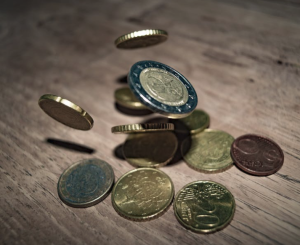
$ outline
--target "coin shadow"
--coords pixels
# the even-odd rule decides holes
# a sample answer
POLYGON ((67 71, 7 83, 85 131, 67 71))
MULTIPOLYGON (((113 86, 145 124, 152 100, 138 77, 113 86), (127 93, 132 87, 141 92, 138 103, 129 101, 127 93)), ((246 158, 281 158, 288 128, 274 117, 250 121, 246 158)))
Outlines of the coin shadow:
POLYGON ((121 76, 117 78, 117 82, 123 84, 127 84, 127 75, 122 75, 124 76, 121 76))
POLYGON ((153 112, 147 109, 138 110, 134 109, 127 108, 123 106, 116 102, 115 101, 115 106, 116 110, 117 110, 122 113, 130 116, 142 116, 152 114, 153 112))
POLYGON ((48 143, 55 146, 69 150, 84 153, 91 154, 95 152, 96 151, 92 148, 72 142, 65 141, 57 139, 51 138, 47 138, 46 141, 48 143))
POLYGON ((125 160, 126 160, 123 154, 123 144, 121 144, 115 147, 113 153, 114 151, 114 156, 118 158, 118 159, 125 160))

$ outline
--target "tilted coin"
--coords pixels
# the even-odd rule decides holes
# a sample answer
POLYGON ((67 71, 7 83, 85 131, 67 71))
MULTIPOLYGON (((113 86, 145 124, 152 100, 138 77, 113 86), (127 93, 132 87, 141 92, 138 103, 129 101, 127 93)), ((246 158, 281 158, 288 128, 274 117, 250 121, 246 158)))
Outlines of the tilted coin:
POLYGON ((182 118, 188 116, 196 108, 198 100, 196 92, 190 82, 181 74, 172 68, 164 64, 153 61, 139 61, 132 66, 128 75, 128 81, 130 89, 139 100, 151 110, 171 118, 182 118))
POLYGON ((114 173, 112 167, 107 163, 99 159, 87 159, 78 162, 74 164, 64 171, 60 177, 57 188, 59 196, 64 203, 73 207, 88 207, 94 205, 104 199, 108 194, 114 182, 114 173))
POLYGON ((167 32, 163 30, 153 29, 149 29, 145 30, 142 30, 123 35, 116 39, 115 44, 117 48, 126 49, 130 49, 146 47, 158 44, 163 42, 167 40, 168 36, 167 32))
POLYGON ((116 102, 123 106, 127 108, 139 110, 144 110, 148 108, 140 102, 134 95, 128 87, 124 87, 126 88, 120 88, 115 91, 115 98, 116 102))
POLYGON ((175 215, 180 224, 181 224, 186 228, 195 232, 204 233, 209 233, 214 232, 223 228, 232 220, 235 210, 235 201, 233 196, 227 188, 220 184, 212 181, 195 181, 184 186, 176 195, 174 203, 174 209, 175 215))
POLYGON ((174 125, 171 123, 143 123, 141 124, 132 124, 115 126, 111 128, 112 133, 135 133, 146 132, 163 131, 174 130, 174 125))
POLYGON ((140 221, 148 220, 159 216, 168 208, 172 201, 174 196, 174 187, 171 178, 160 170, 151 168, 140 168, 131 171, 123 175, 116 183, 112 191, 112 203, 115 210, 122 216, 131 220, 140 221))
POLYGON ((249 134, 238 137, 233 143, 231 149, 231 155, 236 165, 241 169, 250 174, 262 176, 270 175, 278 171, 282 167, 284 160, 284 155, 282 150, 279 145, 272 140, 262 136, 252 134, 249 134))
POLYGON ((68 100, 62 98, 58 96, 50 94, 46 94, 41 96, 38 103, 42 110, 51 117, 56 120, 65 125, 76 129, 83 130, 90 130, 93 126, 93 120, 91 116, 83 109, 77 105, 68 100))
POLYGON ((181 148, 183 157, 186 163, 192 168, 199 171, 208 172, 218 172, 223 171, 227 169, 233 165, 233 161, 230 155, 230 151, 231 145, 234 140, 232 136, 225 132, 218 130, 207 129, 200 133, 192 136, 191 138, 187 138, 183 143, 181 148))
POLYGON ((123 146, 123 154, 126 160, 131 164, 136 167, 160 167, 165 165, 172 160, 177 148, 178 144, 177 137, 171 132, 154 132, 150 134, 148 133, 130 134, 123 146))

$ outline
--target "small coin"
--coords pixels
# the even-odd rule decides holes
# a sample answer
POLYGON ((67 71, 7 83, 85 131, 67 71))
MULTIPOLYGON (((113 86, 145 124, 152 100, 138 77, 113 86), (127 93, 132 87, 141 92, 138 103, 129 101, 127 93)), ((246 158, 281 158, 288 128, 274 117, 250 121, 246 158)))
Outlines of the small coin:
POLYGON ((188 116, 196 108, 198 100, 196 92, 190 82, 181 74, 172 68, 164 64, 153 61, 139 61, 132 66, 128 75, 128 81, 130 89, 138 99, 151 110, 171 118, 182 118, 188 116))
POLYGON ((146 133, 133 134, 129 135, 126 141, 123 146, 123 154, 126 160, 131 164, 136 167, 161 167, 165 165, 172 160, 178 146, 178 142, 176 136, 171 132, 154 132, 150 134, 146 133))
POLYGON ((146 47, 158 44, 163 42, 167 40, 168 36, 167 32, 163 30, 153 29, 150 29, 146 30, 142 30, 123 35, 116 39, 115 44, 117 48, 126 49, 132 49, 146 47))
POLYGON ((226 170, 234 164, 230 155, 230 149, 231 145, 234 140, 232 136, 225 132, 219 130, 205 129, 202 133, 194 135, 190 138, 187 138, 182 144, 181 150, 183 158, 190 167, 196 170, 204 172, 220 172, 226 170))
POLYGON ((139 110, 144 110, 148 108, 140 102, 134 95, 128 87, 124 87, 126 88, 121 88, 116 90, 114 96, 115 94, 115 98, 116 102, 123 106, 127 108, 139 110))
POLYGON ((146 132, 163 131, 174 130, 174 124, 170 123, 143 123, 141 124, 132 124, 115 126, 111 128, 112 133, 137 133, 146 132))
POLYGON ((50 94, 46 94, 41 96, 38 103, 42 110, 51 117, 56 120, 65 125, 76 129, 83 130, 90 130, 93 126, 93 120, 91 116, 83 109, 70 101, 62 98, 58 96, 50 94))
POLYGON ((77 162, 64 171, 60 177, 58 184, 58 192, 59 196, 64 203, 73 207, 88 207, 94 205, 104 199, 108 194, 114 182, 114 173, 112 167, 107 163, 99 159, 88 159, 77 162))
POLYGON ((184 186, 176 195, 174 203, 174 212, 177 219, 184 227, 194 232, 203 233, 210 233, 222 229, 229 224, 233 217, 235 210, 235 201, 233 196, 227 188, 220 184, 212 181, 195 181, 184 186))
POLYGON ((139 221, 148 220, 160 216, 168 208, 172 201, 174 196, 174 187, 171 178, 160 170, 151 168, 140 168, 131 171, 123 175, 116 183, 112 191, 112 203, 115 210, 122 216, 128 219, 139 221))
POLYGON ((252 175, 265 176, 273 174, 279 170, 282 166, 284 161, 284 155, 282 150, 279 145, 272 140, 262 136, 252 134, 249 134, 238 137, 233 143, 231 149, 231 155, 235 163, 239 168, 252 175))

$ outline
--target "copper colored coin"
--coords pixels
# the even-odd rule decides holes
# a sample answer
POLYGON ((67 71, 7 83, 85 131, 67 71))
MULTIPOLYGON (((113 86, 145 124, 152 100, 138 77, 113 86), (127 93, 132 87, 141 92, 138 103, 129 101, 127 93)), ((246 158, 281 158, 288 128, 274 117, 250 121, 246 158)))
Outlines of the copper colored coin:
POLYGON ((233 143, 231 147, 231 155, 235 163, 239 168, 248 173, 254 175, 265 176, 273 174, 279 170, 283 164, 284 156, 282 151, 278 144, 271 140, 267 138, 260 136, 251 134, 247 134, 239 137, 233 143))

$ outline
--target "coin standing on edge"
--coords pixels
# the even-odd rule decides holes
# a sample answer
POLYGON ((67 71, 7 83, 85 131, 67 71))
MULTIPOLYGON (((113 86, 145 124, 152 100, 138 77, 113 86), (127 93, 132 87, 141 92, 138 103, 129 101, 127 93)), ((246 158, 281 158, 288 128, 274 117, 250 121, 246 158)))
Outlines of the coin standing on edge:
POLYGON ((138 110, 144 110, 148 108, 140 102, 134 95, 128 87, 124 87, 126 88, 120 88, 116 90, 114 95, 117 103, 127 108, 138 110))
POLYGON ((159 113, 170 118, 182 118, 188 116, 196 108, 198 101, 196 92, 190 82, 181 74, 172 68, 164 64, 154 61, 139 61, 132 66, 128 74, 128 81, 130 89, 139 100, 152 111, 159 113))
POLYGON ((151 168, 140 168, 128 172, 119 178, 112 191, 112 204, 117 213, 128 219, 136 221, 143 221, 155 218, 163 214, 171 204, 174 196, 174 187, 171 178, 160 170, 151 168))
POLYGON ((279 145, 272 140, 262 136, 251 134, 247 134, 237 138, 233 143, 231 149, 231 155, 236 165, 242 170, 252 175, 265 176, 273 174, 279 170, 282 166, 284 161, 284 155, 282 150, 279 145))
POLYGON ((133 133, 150 132, 163 131, 174 130, 174 124, 170 123, 144 123, 142 124, 132 124, 115 126, 111 128, 111 132, 116 134, 119 133, 133 133))
POLYGON ((143 30, 137 31, 127 34, 121 36, 115 40, 115 44, 117 48, 126 49, 131 49, 147 47, 161 43, 167 40, 168 36, 167 32, 163 30, 153 29, 146 29, 148 30, 143 30))
POLYGON ((75 207, 88 207, 96 204, 103 200, 108 194, 114 182, 114 173, 112 167, 107 163, 99 159, 87 159, 78 162, 72 165, 63 172, 59 179, 57 188, 59 196, 63 202, 70 206, 75 207))
POLYGON ((218 183, 211 181, 195 181, 184 186, 176 195, 174 203, 174 212, 177 219, 181 225, 194 232, 203 233, 210 233, 222 229, 230 223, 234 215, 235 209, 235 201, 233 196, 226 187, 218 183))
POLYGON ((93 126, 93 120, 91 116, 83 109, 70 101, 62 98, 58 96, 50 94, 46 94, 41 96, 38 102, 42 110, 51 117, 61 123, 72 128, 82 130, 90 130, 93 126))

